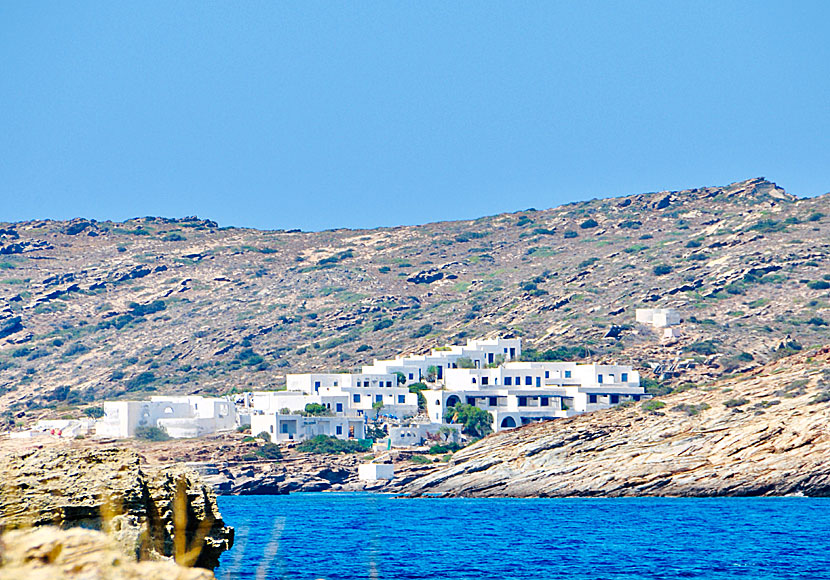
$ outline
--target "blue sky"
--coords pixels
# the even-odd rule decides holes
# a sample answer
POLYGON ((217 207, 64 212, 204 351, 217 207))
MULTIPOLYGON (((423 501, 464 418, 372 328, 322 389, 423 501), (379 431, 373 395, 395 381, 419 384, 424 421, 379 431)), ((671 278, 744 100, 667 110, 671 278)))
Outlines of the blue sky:
POLYGON ((482 2, 16 2, 0 0, 0 220, 85 217, 117 220, 147 215, 210 217, 225 225, 314 229, 387 226, 476 217, 531 207, 545 208, 576 200, 725 183, 762 175, 800 196, 830 192, 830 2, 482 2))

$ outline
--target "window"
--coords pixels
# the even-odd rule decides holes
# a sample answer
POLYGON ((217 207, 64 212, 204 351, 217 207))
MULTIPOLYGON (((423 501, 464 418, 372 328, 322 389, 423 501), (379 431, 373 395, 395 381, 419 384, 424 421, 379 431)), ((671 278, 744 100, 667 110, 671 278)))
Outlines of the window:
POLYGON ((564 373, 565 378, 571 378, 572 376, 572 372, 569 370, 565 370, 564 373))
POLYGON ((408 378, 409 380, 413 380, 414 376, 413 373, 409 373, 408 378))
POLYGON ((376 395, 375 396, 375 401, 378 402, 382 402, 383 396, 382 394, 378 394, 376 395))
POLYGON ((270 427, 270 432, 273 433, 274 433, 274 425, 272 424, 268 427, 270 427))
POLYGON ((489 397, 489 406, 494 407, 498 406, 497 405, 497 397, 489 397))
POLYGON ((628 373, 621 373, 621 382, 625 383, 628 382, 628 373))
POLYGON ((619 403, 619 395, 610 395, 610 403, 614 405, 615 405, 619 403))
POLYGON ((405 404, 405 395, 398 395, 398 404, 405 404))
POLYGON ((355 393, 354 395, 353 393, 353 402, 356 403, 360 403, 361 399, 361 398, 360 394, 355 393))
POLYGON ((549 398, 547 397, 540 397, 540 406, 545 407, 549 406, 549 398))
POLYGON ((518 397, 518 406, 522 407, 527 406, 527 397, 518 397))
POLYGON ((540 377, 536 377, 536 386, 537 388, 541 387, 541 379, 540 377))
POLYGON ((588 396, 589 401, 587 401, 591 404, 593 404, 597 403, 597 395, 596 395, 593 394, 588 396))
POLYGON ((338 435, 342 435, 343 430, 342 429, 342 425, 337 425, 336 428, 336 434, 338 435))
POLYGON ((512 377, 508 376, 504 377, 504 385, 507 386, 511 386, 512 384, 512 377))
POLYGON ((597 377, 597 383, 602 384, 603 382, 603 376, 602 374, 598 374, 597 377))
POLYGON ((341 403, 336 403, 336 410, 338 413, 343 411, 343 404, 341 403))
POLYGON ((533 377, 531 376, 526 376, 525 379, 525 385, 528 386, 532 386, 533 382, 533 377))
POLYGON ((321 382, 319 381, 315 381, 314 386, 315 387, 315 391, 319 390, 320 386, 321 386, 321 382))
POLYGON ((392 381, 387 381, 386 384, 386 386, 391 388, 392 386, 392 381))
POLYGON ((481 384, 484 385, 488 385, 489 383, 489 377, 485 376, 481 377, 481 384))
POLYGON ((545 373, 545 377, 546 379, 550 378, 550 374, 549 371, 546 370, 545 373))
POLYGON ((471 382, 474 384, 478 383, 477 382, 476 378, 474 377, 472 377, 471 382))
POLYGON ((337 387, 338 386, 338 382, 336 381, 334 381, 333 384, 334 387, 337 387))

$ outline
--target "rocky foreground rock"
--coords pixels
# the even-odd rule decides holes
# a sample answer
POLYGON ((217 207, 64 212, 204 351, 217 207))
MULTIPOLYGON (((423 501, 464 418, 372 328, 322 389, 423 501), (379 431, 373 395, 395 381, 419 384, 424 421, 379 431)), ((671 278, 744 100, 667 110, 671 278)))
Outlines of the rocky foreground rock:
POLYGON ((184 565, 212 569, 218 565, 219 556, 233 545, 233 529, 224 524, 212 490, 198 480, 192 472, 178 468, 154 468, 140 464, 138 453, 123 449, 76 449, 63 447, 42 449, 3 456, 0 461, 0 524, 4 530, 55 526, 62 529, 87 528, 106 531, 132 559, 141 561, 173 558, 184 565))
POLYGON ((786 358, 748 374, 641 404, 501 432, 457 453, 446 468, 432 472, 402 488, 411 495, 552 497, 571 496, 750 496, 801 494, 812 496, 830 496, 830 346, 816 352, 786 358))
POLYGON ((35 580, 215 580, 214 573, 201 568, 187 568, 170 561, 138 561, 134 554, 126 553, 114 539, 102 532, 78 528, 63 530, 50 526, 30 529, 10 531, 0 536, 0 578, 35 580))

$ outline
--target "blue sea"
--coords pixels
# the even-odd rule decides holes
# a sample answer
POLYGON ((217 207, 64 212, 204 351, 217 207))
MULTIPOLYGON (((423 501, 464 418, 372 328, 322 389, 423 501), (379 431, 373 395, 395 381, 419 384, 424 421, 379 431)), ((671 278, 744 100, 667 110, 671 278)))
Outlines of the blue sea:
POLYGON ((224 521, 236 528, 236 545, 222 557, 216 578, 269 579, 545 579, 549 578, 586 579, 696 578, 713 579, 830 578, 830 499, 796 498, 729 498, 705 499, 643 498, 609 499, 402 499, 387 495, 322 493, 279 496, 230 496, 218 498, 224 521))

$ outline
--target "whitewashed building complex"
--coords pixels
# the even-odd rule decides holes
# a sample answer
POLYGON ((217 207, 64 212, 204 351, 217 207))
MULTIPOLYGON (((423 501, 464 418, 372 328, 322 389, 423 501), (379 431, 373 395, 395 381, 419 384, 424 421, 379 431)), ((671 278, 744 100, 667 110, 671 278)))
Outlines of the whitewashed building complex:
POLYGON ((521 362, 521 339, 468 340, 466 345, 433 348, 427 355, 407 355, 388 360, 376 360, 358 373, 315 373, 286 375, 286 391, 250 393, 240 414, 250 415, 252 433, 267 432, 274 441, 303 440, 321 434, 347 439, 364 437, 369 423, 379 417, 384 420, 391 446, 420 444, 444 423, 447 409, 461 403, 474 405, 492 414, 494 430, 511 428, 537 421, 548 420, 611 407, 626 401, 635 401, 645 397, 638 373, 629 366, 564 362, 521 362), (426 412, 418 412, 418 394, 409 392, 408 385, 421 382, 428 386, 422 393, 426 401, 426 412), (325 415, 310 415, 304 412, 309 403, 325 408, 325 415))

